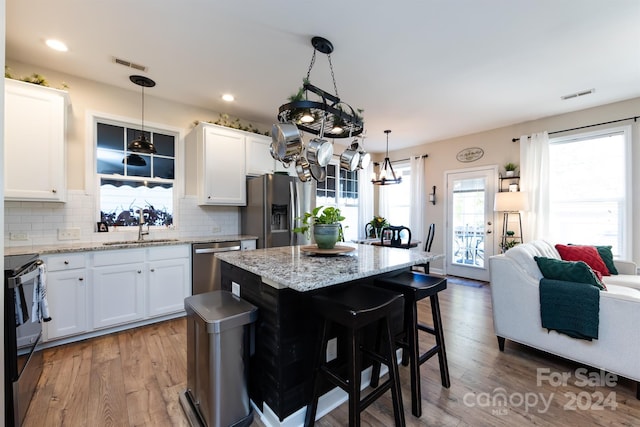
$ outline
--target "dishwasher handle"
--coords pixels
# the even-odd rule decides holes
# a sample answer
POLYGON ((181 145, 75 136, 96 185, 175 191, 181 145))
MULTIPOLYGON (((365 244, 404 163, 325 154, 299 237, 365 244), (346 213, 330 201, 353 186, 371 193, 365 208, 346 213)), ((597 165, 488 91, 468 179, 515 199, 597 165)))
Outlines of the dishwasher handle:
POLYGON ((238 245, 236 246, 225 247, 219 248, 207 248, 195 249, 195 254, 219 253, 223 252, 234 251, 240 251, 242 246, 238 245))

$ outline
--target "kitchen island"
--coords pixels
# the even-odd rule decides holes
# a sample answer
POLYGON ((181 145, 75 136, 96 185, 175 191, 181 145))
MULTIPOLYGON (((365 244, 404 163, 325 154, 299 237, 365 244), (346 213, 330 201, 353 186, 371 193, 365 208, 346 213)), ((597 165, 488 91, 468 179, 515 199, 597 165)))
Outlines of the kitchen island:
MULTIPOLYGON (((306 406, 311 397, 311 379, 313 359, 319 332, 319 319, 313 312, 311 305, 311 296, 329 286, 347 286, 359 283, 372 283, 376 278, 409 268, 414 265, 434 261, 444 256, 417 251, 368 245, 339 243, 351 247, 354 251, 335 256, 324 256, 312 255, 302 251, 300 246, 293 246, 216 254, 222 261, 222 289, 230 291, 260 308, 255 328, 255 350, 250 359, 249 394, 256 409, 262 413, 262 421, 268 425, 302 425, 306 406)), ((341 391, 327 389, 328 393, 320 403, 318 413, 326 412, 344 401, 346 394, 341 391)), ((334 364, 347 366, 343 350, 345 338, 340 330, 336 330, 336 347, 334 364)), ((402 313, 398 313, 395 325, 396 330, 401 329, 402 313)))

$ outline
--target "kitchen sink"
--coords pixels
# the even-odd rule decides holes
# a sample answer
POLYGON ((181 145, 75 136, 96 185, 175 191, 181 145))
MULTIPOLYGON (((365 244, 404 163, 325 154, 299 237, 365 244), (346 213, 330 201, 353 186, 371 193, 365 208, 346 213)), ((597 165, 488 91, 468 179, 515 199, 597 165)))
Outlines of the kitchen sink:
POLYGON ((126 245, 130 245, 150 243, 162 243, 175 242, 180 239, 149 239, 145 240, 136 240, 122 241, 106 242, 102 245, 109 246, 126 245))

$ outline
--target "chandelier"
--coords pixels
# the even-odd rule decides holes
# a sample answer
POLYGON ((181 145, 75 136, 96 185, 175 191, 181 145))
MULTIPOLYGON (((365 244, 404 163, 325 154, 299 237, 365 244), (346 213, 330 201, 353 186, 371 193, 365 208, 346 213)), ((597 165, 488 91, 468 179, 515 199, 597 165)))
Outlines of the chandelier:
POLYGON ((386 156, 383 163, 379 165, 380 165, 377 176, 374 171, 374 176, 372 179, 372 183, 375 185, 383 185, 398 184, 402 182, 402 177, 397 177, 394 171, 389 158, 388 144, 389 138, 389 134, 392 130, 385 130, 386 136, 386 156))
POLYGON ((362 111, 356 111, 348 104, 341 101, 339 97, 331 59, 331 54, 334 50, 331 42, 323 37, 315 36, 311 41, 314 50, 307 74, 302 86, 297 93, 289 98, 289 102, 280 106, 277 119, 281 123, 294 123, 300 130, 323 137, 322 133, 327 129, 326 136, 333 138, 344 138, 357 136, 363 132, 363 119, 358 114, 362 111), (316 50, 327 55, 334 87, 335 95, 327 92, 315 86, 310 83, 310 74, 315 62, 316 50))

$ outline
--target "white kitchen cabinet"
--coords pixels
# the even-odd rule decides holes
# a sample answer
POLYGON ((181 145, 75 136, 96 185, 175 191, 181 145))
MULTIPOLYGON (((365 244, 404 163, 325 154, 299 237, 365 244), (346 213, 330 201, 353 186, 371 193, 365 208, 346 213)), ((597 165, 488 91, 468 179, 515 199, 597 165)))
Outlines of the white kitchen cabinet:
POLYGON ((183 311, 184 307, 184 299, 191 294, 190 289, 190 249, 188 245, 148 248, 147 279, 147 317, 153 317, 183 311))
POLYGON ((134 249, 132 250, 114 250, 95 253, 93 261, 92 288, 93 302, 92 306, 93 314, 93 328, 97 329, 142 320, 145 316, 144 310, 145 278, 146 273, 145 262, 145 249, 134 249))
POLYGON ((44 341, 85 333, 89 328, 87 314, 88 310, 87 289, 88 283, 84 254, 66 254, 47 257, 43 258, 47 268, 47 298, 52 320, 44 323, 44 341))
POLYGON ((5 200, 24 201, 39 201, 62 202, 66 201, 66 161, 65 126, 68 97, 67 92, 11 79, 5 79, 4 148, 4 164, 5 200))
POLYGON ((196 144, 196 169, 198 204, 203 205, 225 205, 242 206, 246 205, 246 159, 245 136, 244 132, 206 123, 200 123, 187 135, 187 144, 196 144))
POLYGON ((245 137, 246 150, 247 154, 246 161, 246 175, 259 176, 265 174, 269 174, 275 172, 276 162, 270 153, 271 137, 254 134, 247 134, 245 137))

